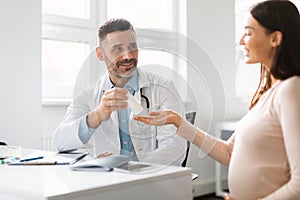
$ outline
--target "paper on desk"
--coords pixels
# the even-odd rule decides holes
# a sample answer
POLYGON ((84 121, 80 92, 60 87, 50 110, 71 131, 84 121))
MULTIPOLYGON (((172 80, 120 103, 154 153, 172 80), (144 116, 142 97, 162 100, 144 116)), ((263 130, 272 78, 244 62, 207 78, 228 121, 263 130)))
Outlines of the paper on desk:
MULTIPOLYGON (((38 157, 44 157, 41 159, 29 161, 28 162, 27 160, 25 165, 30 165, 30 164, 34 165, 35 164, 39 165, 44 164, 50 164, 67 165, 72 164, 80 160, 86 156, 88 154, 84 153, 78 153, 64 154, 55 152, 43 151, 37 150, 22 158, 23 159, 28 159, 38 157)), ((14 162, 14 164, 15 166, 17 162, 14 162)), ((26 162, 21 162, 24 163, 26 162)))

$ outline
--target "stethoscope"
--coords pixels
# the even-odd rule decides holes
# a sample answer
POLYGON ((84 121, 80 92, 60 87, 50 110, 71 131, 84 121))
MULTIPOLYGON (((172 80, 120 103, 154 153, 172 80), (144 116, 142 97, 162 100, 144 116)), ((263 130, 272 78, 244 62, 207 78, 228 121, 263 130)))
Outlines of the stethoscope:
MULTIPOLYGON (((148 110, 149 112, 150 104, 149 99, 144 95, 143 94, 143 88, 140 88, 140 90, 141 98, 145 98, 144 99, 146 103, 146 107, 148 110)), ((134 91, 133 96, 135 93, 134 91)))

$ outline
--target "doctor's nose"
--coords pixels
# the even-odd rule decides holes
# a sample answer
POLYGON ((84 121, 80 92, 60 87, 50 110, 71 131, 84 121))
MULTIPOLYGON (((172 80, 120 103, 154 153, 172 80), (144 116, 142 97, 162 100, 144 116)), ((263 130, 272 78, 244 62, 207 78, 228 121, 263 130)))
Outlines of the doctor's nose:
POLYGON ((125 51, 122 55, 123 59, 126 59, 131 60, 129 59, 134 58, 133 53, 132 51, 125 51))

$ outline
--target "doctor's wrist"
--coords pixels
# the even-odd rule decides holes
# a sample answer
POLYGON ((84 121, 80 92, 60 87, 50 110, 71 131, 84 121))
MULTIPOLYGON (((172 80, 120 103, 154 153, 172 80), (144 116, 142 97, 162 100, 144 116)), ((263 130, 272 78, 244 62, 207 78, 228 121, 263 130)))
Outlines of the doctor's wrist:
POLYGON ((87 125, 91 128, 98 128, 100 126, 101 122, 98 118, 97 113, 94 111, 90 112, 87 116, 87 125))

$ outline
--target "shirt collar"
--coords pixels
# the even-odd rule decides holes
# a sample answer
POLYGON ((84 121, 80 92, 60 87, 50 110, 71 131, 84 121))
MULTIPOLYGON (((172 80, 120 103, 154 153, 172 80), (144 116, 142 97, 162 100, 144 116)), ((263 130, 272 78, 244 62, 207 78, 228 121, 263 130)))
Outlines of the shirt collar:
MULTIPOLYGON (((136 69, 133 74, 133 75, 129 80, 124 87, 126 89, 132 94, 133 94, 138 91, 139 87, 139 82, 138 78, 139 78, 138 70, 136 69)), ((114 87, 114 85, 111 81, 109 77, 109 87, 112 88, 114 87)))

